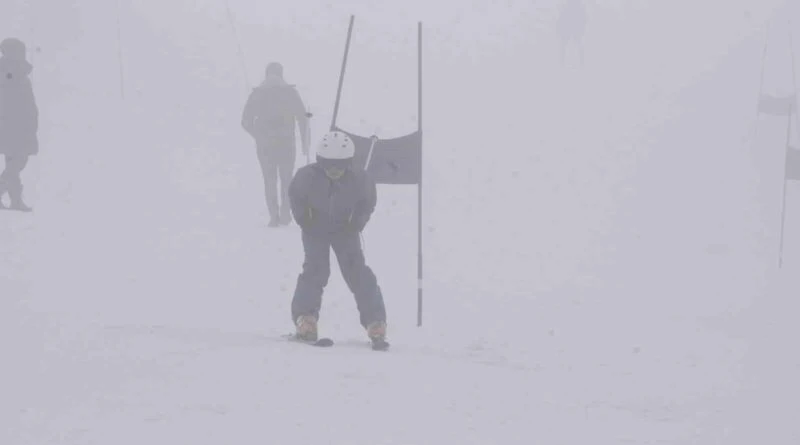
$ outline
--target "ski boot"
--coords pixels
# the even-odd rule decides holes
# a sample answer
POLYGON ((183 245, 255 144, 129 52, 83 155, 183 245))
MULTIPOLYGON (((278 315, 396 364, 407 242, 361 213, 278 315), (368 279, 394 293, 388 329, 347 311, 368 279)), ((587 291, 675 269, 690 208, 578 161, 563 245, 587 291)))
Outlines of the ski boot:
POLYGON ((377 321, 369 324, 366 329, 367 330, 367 334, 371 342, 373 350, 385 350, 389 348, 389 344, 386 340, 386 333, 387 327, 386 322, 382 321, 377 321))
POLYGON ((22 198, 23 185, 15 185, 8 188, 8 191, 10 199, 10 205, 7 209, 14 210, 24 212, 31 212, 32 208, 25 204, 22 198))
POLYGON ((24 212, 31 212, 33 209, 22 201, 21 200, 17 200, 12 202, 8 209, 13 210, 24 212))
POLYGON ((300 315, 296 321, 296 330, 295 337, 301 341, 310 342, 316 342, 318 339, 317 318, 312 315, 300 315))

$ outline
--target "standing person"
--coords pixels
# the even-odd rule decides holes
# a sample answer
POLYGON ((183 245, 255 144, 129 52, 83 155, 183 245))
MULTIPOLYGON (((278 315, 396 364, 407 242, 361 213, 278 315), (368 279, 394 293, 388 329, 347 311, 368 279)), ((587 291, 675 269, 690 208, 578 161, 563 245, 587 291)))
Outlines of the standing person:
POLYGON ((295 124, 300 128, 302 152, 305 156, 308 152, 308 120, 304 103, 294 85, 288 84, 283 77, 283 66, 279 63, 273 62, 267 65, 264 81, 251 92, 244 108, 242 118, 242 127, 255 139, 258 158, 263 175, 267 207, 270 215, 269 226, 288 225, 292 219, 288 199, 288 186, 293 176, 296 160, 295 124), (280 205, 278 198, 278 178, 281 184, 280 205))
POLYGON ((0 44, 0 117, 0 152, 5 157, 5 167, 0 177, 0 207, 5 207, 1 200, 5 193, 9 193, 11 210, 29 211, 33 210, 25 204, 22 198, 23 186, 21 179, 21 173, 28 163, 29 157, 38 154, 39 148, 37 133, 39 116, 31 81, 29 77, 33 69, 32 65, 26 60, 26 45, 17 38, 6 38, 0 44))
POLYGON ((360 237, 374 210, 377 202, 376 183, 363 171, 352 167, 355 150, 353 141, 344 133, 334 131, 324 136, 317 150, 317 162, 300 168, 290 184, 289 192, 292 212, 296 221, 301 228, 305 258, 291 305, 291 314, 296 326, 296 336, 302 340, 313 341, 318 339, 317 325, 324 287, 327 285, 330 273, 330 253, 331 247, 336 255, 344 280, 355 297, 361 323, 373 344, 385 343, 386 331, 386 312, 382 294, 373 271, 366 265, 360 237))

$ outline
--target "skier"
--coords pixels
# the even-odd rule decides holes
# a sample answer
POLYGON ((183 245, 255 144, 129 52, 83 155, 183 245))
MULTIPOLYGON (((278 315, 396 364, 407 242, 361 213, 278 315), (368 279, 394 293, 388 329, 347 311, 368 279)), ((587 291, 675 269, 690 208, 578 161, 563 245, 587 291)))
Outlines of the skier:
POLYGON ((0 207, 5 208, 2 198, 5 193, 9 193, 11 210, 29 211, 33 210, 22 201, 23 186, 20 175, 27 164, 29 157, 38 154, 39 147, 37 134, 38 128, 38 111, 30 77, 33 67, 26 59, 26 45, 17 38, 6 38, 0 44, 0 116, 0 152, 5 158, 5 167, 0 177, 0 207))
POLYGON ((294 86, 287 83, 283 77, 283 66, 275 61, 267 65, 263 82, 251 92, 244 108, 242 118, 242 127, 255 139, 258 159, 262 170, 267 205, 270 216, 269 226, 288 225, 292 218, 288 201, 288 186, 294 172, 296 157, 295 124, 299 126, 301 137, 301 147, 304 155, 308 154, 308 119, 303 101, 294 86), (281 202, 279 208, 277 185, 279 177, 281 185, 281 202))
POLYGON ((377 200, 376 185, 363 170, 354 168, 352 164, 355 151, 354 143, 345 133, 334 131, 324 136, 317 150, 316 162, 300 168, 291 182, 289 193, 292 212, 296 221, 301 228, 305 258, 291 305, 291 314, 296 326, 296 338, 314 342, 318 337, 317 327, 323 292, 330 276, 330 248, 334 251, 345 282, 354 295, 360 316, 360 321, 372 343, 385 342, 386 332, 386 312, 382 294, 373 271, 366 265, 360 237, 375 208, 377 200))

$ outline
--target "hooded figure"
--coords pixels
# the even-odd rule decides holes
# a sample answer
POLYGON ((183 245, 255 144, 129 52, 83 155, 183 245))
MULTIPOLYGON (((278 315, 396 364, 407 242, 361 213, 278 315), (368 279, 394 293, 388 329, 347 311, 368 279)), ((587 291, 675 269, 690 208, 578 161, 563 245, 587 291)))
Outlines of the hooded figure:
POLYGON ((32 210, 22 200, 23 187, 20 175, 27 164, 29 157, 37 154, 39 149, 37 136, 38 126, 38 111, 30 78, 33 67, 26 59, 26 48, 23 42, 14 38, 8 38, 0 42, 0 112, 0 152, 5 158, 5 168, 0 176, 0 206, 2 206, 2 198, 5 193, 9 194, 12 209, 24 211, 32 210))
POLYGON ((334 251, 344 280, 354 296, 360 316, 360 321, 372 342, 384 342, 386 334, 386 313, 382 294, 373 271, 366 265, 360 237, 377 204, 376 183, 362 170, 353 168, 352 164, 355 151, 354 143, 345 133, 333 131, 324 137, 317 150, 317 162, 300 168, 290 184, 289 193, 292 212, 296 221, 301 228, 305 257, 302 271, 299 275, 291 309, 297 337, 311 342, 318 338, 317 327, 323 292, 330 276, 330 249, 334 251))
POLYGON ((299 125, 303 155, 308 153, 307 127, 308 123, 305 106, 297 90, 283 79, 283 68, 281 64, 274 62, 267 66, 265 78, 261 84, 251 92, 243 111, 242 126, 256 141, 257 153, 263 176, 267 206, 270 214, 270 227, 275 227, 280 224, 287 225, 292 221, 288 199, 288 186, 293 176, 296 159, 295 125, 299 125), (281 185, 281 201, 279 206, 278 197, 278 181, 279 177, 281 185))

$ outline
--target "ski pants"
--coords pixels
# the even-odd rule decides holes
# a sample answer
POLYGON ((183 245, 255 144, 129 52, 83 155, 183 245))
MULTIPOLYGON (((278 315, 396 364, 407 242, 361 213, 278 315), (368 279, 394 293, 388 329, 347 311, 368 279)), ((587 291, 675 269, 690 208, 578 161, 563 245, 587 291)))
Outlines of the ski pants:
POLYGON ((8 192, 12 202, 17 202, 21 200, 22 188, 21 173, 27 165, 29 158, 27 155, 5 155, 5 167, 3 171, 0 175, 0 199, 4 193, 8 192))
POLYGON ((386 321, 386 314, 383 296, 373 271, 366 265, 359 233, 355 232, 343 234, 327 235, 317 235, 302 231, 302 239, 305 255, 302 271, 299 276, 291 307, 292 318, 294 322, 300 315, 312 315, 319 319, 323 290, 328 282, 330 274, 330 249, 334 251, 343 277, 349 289, 354 295, 362 326, 366 328, 371 323, 377 321, 386 321))
POLYGON ((276 219, 289 216, 290 212, 288 189, 293 176, 296 158, 294 144, 289 147, 262 142, 258 142, 257 147, 257 154, 263 177, 266 201, 270 217, 276 219), (279 205, 278 182, 280 178, 280 207, 279 205))

